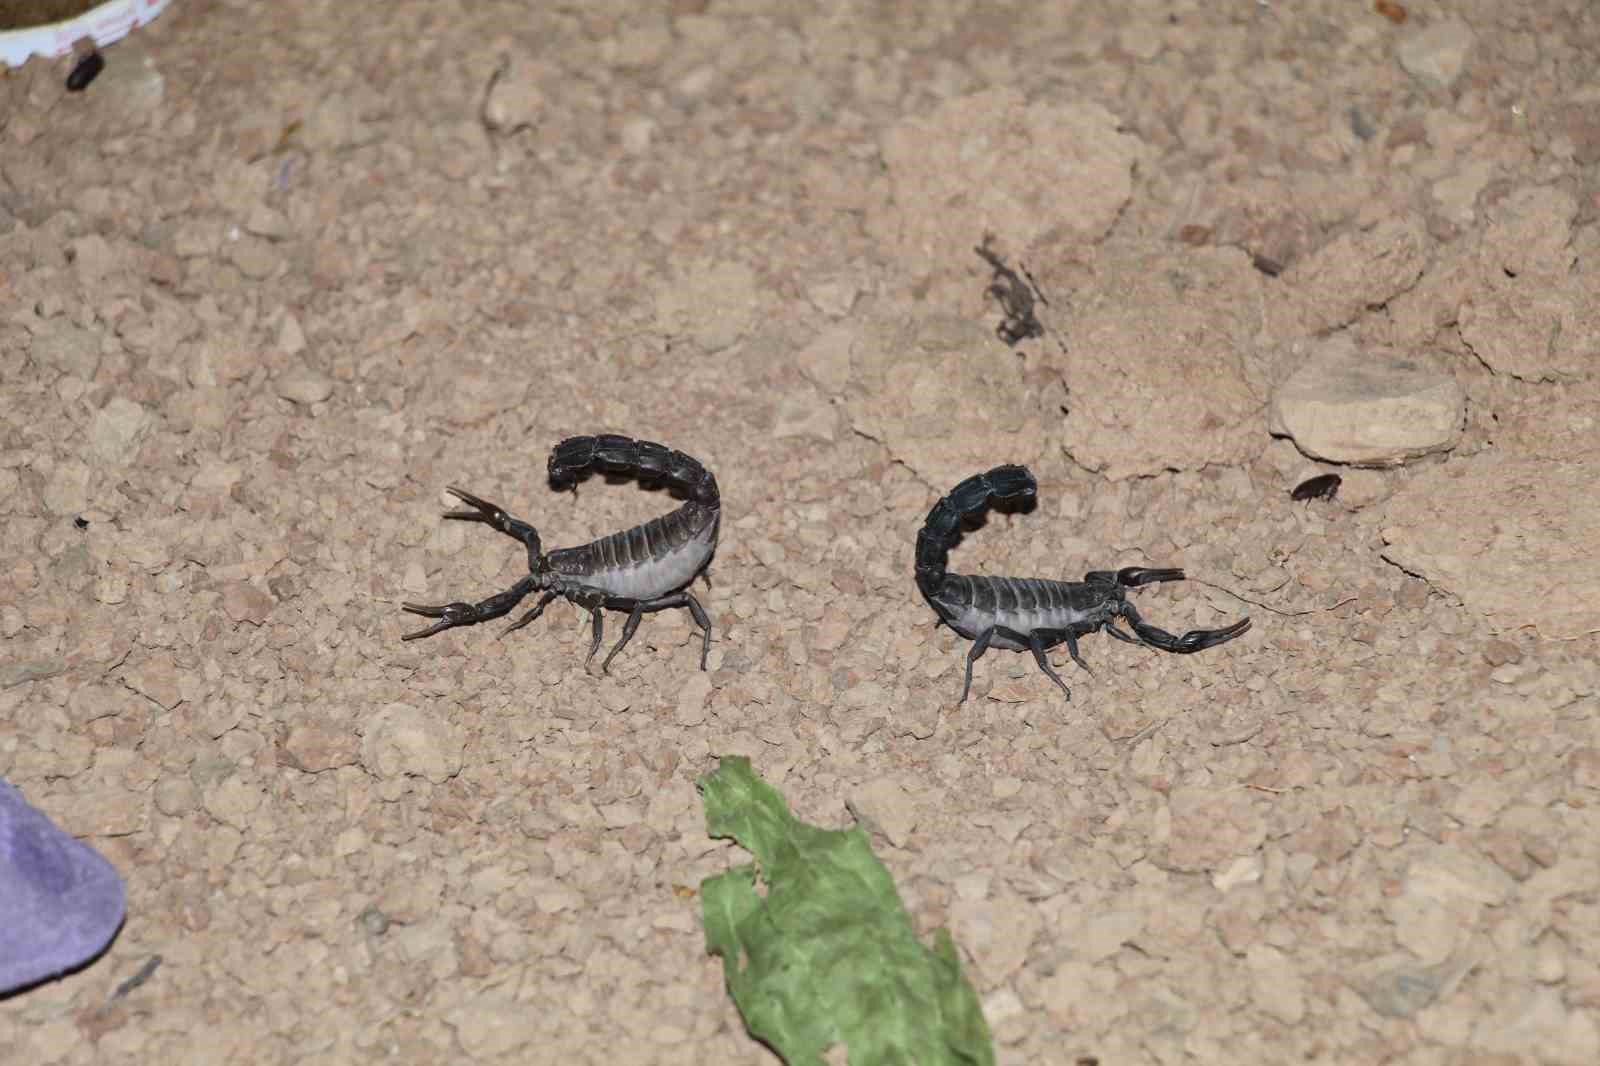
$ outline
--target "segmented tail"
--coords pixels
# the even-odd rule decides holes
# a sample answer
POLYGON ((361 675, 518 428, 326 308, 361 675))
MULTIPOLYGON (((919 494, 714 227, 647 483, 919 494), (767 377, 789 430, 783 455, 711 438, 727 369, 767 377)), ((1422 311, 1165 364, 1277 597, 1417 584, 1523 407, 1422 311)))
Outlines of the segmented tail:
POLYGON ((595 472, 635 477, 642 482, 663 482, 684 494, 688 499, 709 507, 719 507, 720 497, 716 478, 698 460, 657 443, 608 434, 567 438, 555 446, 548 461, 548 476, 553 487, 564 488, 595 472))
POLYGON ((949 550, 960 541, 963 521, 986 510, 995 503, 1014 504, 1035 498, 1037 487, 1034 477, 1024 466, 1003 465, 964 480, 931 509, 917 539, 915 568, 916 582, 926 597, 936 594, 945 576, 949 550))

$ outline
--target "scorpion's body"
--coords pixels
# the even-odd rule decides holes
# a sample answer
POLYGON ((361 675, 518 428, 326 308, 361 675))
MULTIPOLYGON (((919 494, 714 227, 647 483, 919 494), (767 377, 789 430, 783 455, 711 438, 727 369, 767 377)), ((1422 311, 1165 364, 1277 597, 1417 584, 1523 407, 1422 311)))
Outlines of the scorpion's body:
POLYGON ((582 597, 602 596, 612 599, 646 601, 687 586, 706 565, 714 551, 718 533, 718 518, 714 509, 708 517, 701 506, 687 504, 669 514, 577 548, 559 549, 547 555, 550 568, 546 588, 575 601, 582 597))
POLYGON ((990 628, 994 629, 987 646, 1012 651, 1029 651, 1031 639, 1010 634, 1054 633, 1082 635, 1093 632, 1119 615, 1101 587, 1084 582, 1070 583, 1050 579, 948 575, 938 597, 929 600, 948 625, 966 639, 977 640, 990 628))
POLYGON ((916 576, 918 587, 943 622, 974 643, 967 656, 962 702, 969 696, 974 662, 990 647, 1032 652, 1042 671, 1070 698, 1070 691, 1050 664, 1045 652, 1064 643, 1072 660, 1087 671, 1078 649, 1078 638, 1102 629, 1118 639, 1175 653, 1192 653, 1230 640, 1249 629, 1248 617, 1221 630, 1193 630, 1179 637, 1144 622, 1126 595, 1126 589, 1153 582, 1183 579, 1182 569, 1125 568, 1118 571, 1093 571, 1079 582, 947 573, 948 551, 960 540, 963 523, 997 503, 1014 506, 1032 501, 1037 495, 1037 483, 1024 466, 1006 465, 966 479, 932 508, 917 539, 916 576), (1114 624, 1126 619, 1133 636, 1114 624))
POLYGON ((688 499, 671 513, 578 547, 543 553, 536 529, 495 505, 454 487, 448 490, 473 509, 447 512, 445 518, 486 523, 526 545, 530 572, 509 589, 474 604, 459 602, 437 607, 405 603, 404 610, 440 620, 428 629, 405 635, 406 640, 422 638, 452 627, 471 625, 506 615, 529 594, 542 592, 539 603, 510 626, 507 633, 530 623, 554 600, 562 597, 592 612, 593 638, 587 662, 592 659, 602 640, 604 609, 628 613, 622 637, 603 662, 602 672, 631 639, 643 614, 668 608, 685 607, 703 632, 701 667, 705 670, 711 637, 710 620, 687 586, 705 570, 716 548, 720 521, 720 496, 715 477, 696 459, 656 443, 612 435, 573 437, 558 444, 548 460, 549 481, 562 489, 593 473, 634 477, 647 482, 664 482, 688 499))

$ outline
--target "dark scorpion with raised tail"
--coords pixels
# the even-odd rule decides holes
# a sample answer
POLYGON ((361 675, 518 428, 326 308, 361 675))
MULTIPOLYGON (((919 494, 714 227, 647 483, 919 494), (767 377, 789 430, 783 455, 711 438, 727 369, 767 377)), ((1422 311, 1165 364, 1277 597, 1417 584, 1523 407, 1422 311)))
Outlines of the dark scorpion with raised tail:
POLYGON ((1045 651, 1064 642, 1071 659, 1088 673, 1088 666, 1079 655, 1078 638, 1102 629, 1117 639, 1173 653, 1194 653, 1229 641, 1249 630, 1249 617, 1217 630, 1192 630, 1179 637, 1143 621, 1124 591, 1147 583, 1182 580, 1185 572, 1177 568, 1153 569, 1137 567, 1087 573, 1081 582, 951 574, 946 571, 948 553, 961 539, 963 523, 997 504, 1016 507, 1036 498, 1037 483, 1025 466, 1003 465, 966 479, 932 508, 917 538, 915 570, 917 585, 943 623, 974 642, 968 654, 962 702, 969 696, 973 665, 990 647, 1032 652, 1040 668, 1071 700, 1070 690, 1049 663, 1045 651), (1114 622, 1125 619, 1135 635, 1122 631, 1114 622))
POLYGON ((602 641, 602 609, 628 613, 621 638, 602 663, 602 674, 633 636, 644 613, 686 607, 703 634, 701 668, 706 669, 711 639, 710 619, 687 587, 704 571, 715 550, 719 533, 720 499, 716 478, 696 459, 653 442, 612 435, 574 437, 560 442, 547 462, 549 482, 558 489, 570 486, 592 473, 632 477, 644 483, 664 483, 687 500, 671 513, 578 547, 542 553, 539 534, 532 525, 505 512, 501 507, 452 486, 448 491, 472 509, 445 512, 445 518, 486 524, 526 545, 530 573, 508 589, 476 603, 457 602, 437 607, 403 602, 404 611, 440 620, 429 628, 402 636, 407 641, 428 637, 449 628, 473 625, 506 615, 531 593, 543 591, 538 603, 505 630, 507 634, 532 622, 559 596, 592 612, 593 638, 585 664, 587 669, 602 641))

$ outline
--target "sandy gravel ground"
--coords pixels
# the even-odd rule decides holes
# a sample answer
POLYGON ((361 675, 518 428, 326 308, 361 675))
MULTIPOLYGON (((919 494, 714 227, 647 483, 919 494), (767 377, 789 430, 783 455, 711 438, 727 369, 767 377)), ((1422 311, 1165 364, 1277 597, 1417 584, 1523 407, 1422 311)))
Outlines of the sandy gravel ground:
POLYGON ((521 4, 491 0, 186 0, 108 53, 88 92, 64 93, 65 60, 0 77, 0 774, 126 873, 130 918, 108 955, 78 974, 0 1003, 0 1058, 19 1062, 776 1063, 744 1030, 702 941, 695 887, 740 854, 707 838, 693 782, 723 753, 745 754, 813 822, 868 825, 921 930, 952 928, 1007 1063, 1592 1063, 1600 1061, 1600 505, 1600 305, 1600 11, 1588 0, 1422 2, 832 3, 521 4), (685 612, 650 615, 606 678, 585 673, 586 617, 565 602, 510 638, 485 625, 405 644, 401 603, 487 596, 527 571, 517 544, 439 516, 456 484, 528 516, 551 547, 577 544, 668 510, 666 494, 591 480, 575 498, 545 484, 545 455, 564 436, 603 430, 668 442, 716 471, 726 508, 706 602, 716 633, 707 673, 685 612), (935 622, 911 580, 913 539, 930 505, 961 478, 1002 462, 1028 463, 1041 487, 1033 513, 993 517, 951 556, 960 572, 1068 578, 1115 565, 1175 565, 1285 614, 1194 582, 1138 590, 1144 617, 1175 632, 1252 615, 1246 637, 1187 658, 1087 637, 1088 675, 1057 654, 1070 702, 1021 654, 990 652, 958 707, 965 643, 935 622), (985 240, 1038 287, 1041 336, 1005 345, 985 240), (1294 503, 1292 486, 1327 469, 1345 475, 1338 498, 1294 503), (162 962, 137 989, 112 994, 156 955, 162 962))

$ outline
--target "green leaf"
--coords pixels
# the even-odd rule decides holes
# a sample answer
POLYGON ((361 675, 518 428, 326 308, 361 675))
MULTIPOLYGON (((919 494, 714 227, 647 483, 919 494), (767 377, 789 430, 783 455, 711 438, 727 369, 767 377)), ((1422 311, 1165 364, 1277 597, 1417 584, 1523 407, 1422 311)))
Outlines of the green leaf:
POLYGON ((702 882, 701 891, 708 952, 721 956, 727 985, 750 1033, 777 1051, 789 1066, 823 1066, 823 1053, 833 1044, 847 1045, 850 1066, 993 1066, 992 1044, 976 993, 962 975, 956 947, 945 929, 937 930, 932 950, 920 942, 890 877, 859 828, 832 831, 795 820, 782 796, 754 773, 747 757, 720 758, 718 770, 699 780, 710 836, 733 839, 756 857, 757 866, 740 866, 702 882), (767 891, 757 892, 757 877, 767 891))

